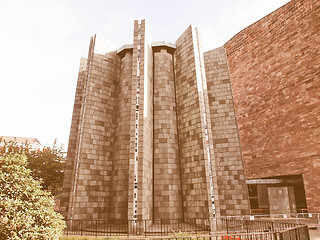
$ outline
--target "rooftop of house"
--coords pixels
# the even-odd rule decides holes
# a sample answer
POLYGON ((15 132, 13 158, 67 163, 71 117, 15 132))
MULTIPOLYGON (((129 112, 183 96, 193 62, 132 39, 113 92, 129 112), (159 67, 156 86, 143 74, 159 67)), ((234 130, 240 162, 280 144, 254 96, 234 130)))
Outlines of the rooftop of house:
POLYGON ((13 141, 17 142, 19 144, 23 144, 38 145, 40 146, 41 144, 37 138, 23 137, 6 136, 0 136, 1 141, 2 140, 5 140, 6 142, 13 141))

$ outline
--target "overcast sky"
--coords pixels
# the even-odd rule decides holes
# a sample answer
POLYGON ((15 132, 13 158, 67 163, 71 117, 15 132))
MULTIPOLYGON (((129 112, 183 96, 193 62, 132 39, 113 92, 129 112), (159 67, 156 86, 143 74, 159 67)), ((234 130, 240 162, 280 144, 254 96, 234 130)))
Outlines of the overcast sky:
POLYGON ((163 41, 174 42, 190 24, 200 27, 204 52, 221 46, 237 33, 246 27, 290 1, 287 0, 164 0, 160 1, 148 0, 0 0, 0 67, 1 71, 0 92, 1 113, 0 118, 0 136, 36 137, 45 145, 52 145, 54 138, 67 147, 80 58, 87 56, 90 37, 96 33, 108 40, 115 50, 125 44, 132 43, 133 35, 133 19, 146 19, 153 41, 163 41))

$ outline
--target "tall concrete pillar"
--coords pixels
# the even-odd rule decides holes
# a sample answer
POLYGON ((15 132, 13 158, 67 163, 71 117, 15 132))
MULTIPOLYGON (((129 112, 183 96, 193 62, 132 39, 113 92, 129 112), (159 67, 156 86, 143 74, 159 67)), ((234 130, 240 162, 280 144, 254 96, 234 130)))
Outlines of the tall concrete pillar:
POLYGON ((175 85, 173 63, 173 57, 172 52, 175 50, 164 46, 159 46, 154 48, 154 193, 154 219, 160 219, 164 220, 175 219, 183 219, 181 191, 180 167, 179 156, 178 128, 176 108, 175 85))
POLYGON ((132 73, 132 47, 129 47, 123 50, 120 55, 121 59, 121 67, 117 100, 116 126, 114 146, 113 167, 112 173, 111 196, 111 200, 109 212, 111 213, 109 219, 126 220, 128 215, 128 189, 129 161, 130 139, 130 122, 133 117, 131 110, 132 73))

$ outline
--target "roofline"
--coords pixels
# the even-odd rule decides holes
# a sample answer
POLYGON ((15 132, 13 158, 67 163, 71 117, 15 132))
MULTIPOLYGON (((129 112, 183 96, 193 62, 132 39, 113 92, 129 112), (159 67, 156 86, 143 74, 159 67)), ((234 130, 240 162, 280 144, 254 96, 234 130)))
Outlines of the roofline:
MULTIPOLYGON (((168 50, 169 52, 173 52, 176 48, 176 44, 164 41, 161 41, 157 42, 153 42, 151 43, 151 47, 154 49, 164 48, 168 50)), ((116 49, 116 53, 119 55, 123 55, 126 51, 132 51, 133 49, 133 44, 125 44, 117 50, 116 49)))

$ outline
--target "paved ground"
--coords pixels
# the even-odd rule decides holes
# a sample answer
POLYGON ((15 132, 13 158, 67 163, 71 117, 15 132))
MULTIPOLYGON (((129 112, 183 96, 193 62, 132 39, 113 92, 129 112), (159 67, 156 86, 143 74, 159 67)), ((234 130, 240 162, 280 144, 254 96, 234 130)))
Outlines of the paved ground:
POLYGON ((310 237, 311 240, 320 240, 320 231, 318 230, 309 229, 310 237))

